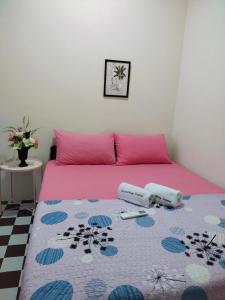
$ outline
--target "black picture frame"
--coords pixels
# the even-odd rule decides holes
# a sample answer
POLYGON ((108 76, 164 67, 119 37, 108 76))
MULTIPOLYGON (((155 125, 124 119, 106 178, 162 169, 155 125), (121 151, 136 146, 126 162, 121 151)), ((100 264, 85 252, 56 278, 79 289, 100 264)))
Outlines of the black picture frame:
POLYGON ((128 98, 129 96, 130 74, 131 66, 131 62, 129 61, 107 59, 106 59, 105 60, 104 81, 104 91, 103 93, 104 97, 117 97, 128 98))

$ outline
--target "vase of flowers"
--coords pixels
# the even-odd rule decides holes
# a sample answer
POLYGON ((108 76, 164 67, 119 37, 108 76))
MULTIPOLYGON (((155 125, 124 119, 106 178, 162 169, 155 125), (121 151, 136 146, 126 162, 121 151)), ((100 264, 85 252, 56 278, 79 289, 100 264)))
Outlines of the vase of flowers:
POLYGON ((126 68, 122 65, 123 66, 118 65, 120 66, 115 66, 114 73, 114 77, 116 80, 116 90, 119 91, 121 90, 122 86, 122 81, 125 76, 126 78, 125 70, 126 72, 126 68))
POLYGON ((24 167, 28 166, 28 165, 26 161, 28 156, 28 152, 30 148, 35 147, 33 148, 38 148, 38 141, 36 138, 32 137, 34 133, 39 129, 37 128, 32 130, 28 128, 30 124, 29 117, 24 116, 22 120, 22 126, 17 127, 11 126, 4 128, 4 131, 9 133, 8 137, 8 141, 10 142, 9 146, 18 151, 18 157, 20 161, 19 167, 24 167))

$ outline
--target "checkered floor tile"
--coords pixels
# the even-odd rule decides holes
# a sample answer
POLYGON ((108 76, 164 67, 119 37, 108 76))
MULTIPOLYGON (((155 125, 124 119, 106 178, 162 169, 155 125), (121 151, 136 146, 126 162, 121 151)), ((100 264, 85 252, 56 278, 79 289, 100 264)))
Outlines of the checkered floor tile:
POLYGON ((33 203, 32 199, 27 201, 22 201, 22 206, 17 204, 11 204, 3 203, 4 212, 0 218, 0 299, 9 300, 14 300, 18 299, 20 290, 20 279, 24 264, 25 260, 25 252, 29 239, 29 234, 30 228, 33 222, 33 216, 34 212, 24 209, 24 207, 33 208, 33 203))

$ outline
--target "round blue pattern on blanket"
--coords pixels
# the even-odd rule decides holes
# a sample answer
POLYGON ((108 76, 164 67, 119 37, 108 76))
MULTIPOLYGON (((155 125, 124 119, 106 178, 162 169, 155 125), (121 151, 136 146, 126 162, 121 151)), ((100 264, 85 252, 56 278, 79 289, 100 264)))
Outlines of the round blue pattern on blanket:
POLYGON ((219 259, 219 264, 224 270, 225 268, 225 259, 221 259, 220 261, 219 259))
POLYGON ((59 248, 48 248, 41 251, 41 252, 37 254, 36 259, 35 257, 36 262, 42 265, 47 265, 52 264, 56 262, 62 258, 64 254, 64 253, 63 249, 59 248))
POLYGON ((105 282, 99 279, 92 279, 86 284, 85 288, 85 292, 88 298, 91 299, 95 300, 103 296, 107 289, 107 286, 105 282))
POLYGON ((43 202, 47 205, 55 205, 60 203, 61 202, 63 201, 61 200, 47 200, 43 202))
POLYGON ((144 297, 140 290, 133 286, 129 285, 123 285, 116 287, 110 294, 107 300, 122 300, 120 299, 127 300, 144 300, 144 297))
POLYGON ((164 239, 161 242, 162 245, 164 249, 170 252, 175 253, 180 253, 185 251, 186 250, 186 246, 184 244, 183 245, 179 239, 172 237, 168 237, 164 239))
POLYGON ((114 246, 110 245, 108 245, 105 250, 102 250, 100 251, 102 255, 109 256, 113 256, 117 254, 118 252, 118 248, 114 246))
POLYGON ((112 223, 112 219, 110 217, 103 215, 95 215, 97 216, 93 216, 88 219, 88 224, 92 226, 98 226, 102 228, 105 227, 110 226, 112 223))
POLYGON ((46 284, 41 287, 34 292, 30 300, 41 300, 45 299, 52 300, 71 300, 73 295, 73 289, 72 285, 68 282, 63 280, 55 280, 57 281, 53 281, 46 284))
POLYGON ((182 198, 182 200, 190 200, 191 196, 189 195, 184 195, 182 198))
POLYGON ((187 288, 186 288, 181 297, 181 300, 208 300, 207 294, 206 293, 201 287, 197 286, 191 286, 187 288))
POLYGON ((225 205, 225 200, 221 200, 221 203, 224 207, 225 205))
POLYGON ((135 219, 135 221, 139 226, 144 227, 152 227, 155 223, 154 219, 152 217, 148 216, 142 216, 144 217, 139 217, 135 219))
POLYGON ((98 202, 100 200, 96 199, 89 199, 88 201, 92 203, 98 202))
POLYGON ((69 215, 65 212, 61 211, 55 211, 57 212, 52 212, 44 215, 44 216, 41 217, 41 222, 47 225, 51 225, 59 223, 64 221, 68 216, 69 215))
POLYGON ((220 219, 220 223, 217 225, 225 229, 225 219, 221 218, 220 219))
POLYGON ((90 215, 86 212, 80 212, 76 214, 75 213, 75 217, 78 219, 83 219, 88 217, 90 215))

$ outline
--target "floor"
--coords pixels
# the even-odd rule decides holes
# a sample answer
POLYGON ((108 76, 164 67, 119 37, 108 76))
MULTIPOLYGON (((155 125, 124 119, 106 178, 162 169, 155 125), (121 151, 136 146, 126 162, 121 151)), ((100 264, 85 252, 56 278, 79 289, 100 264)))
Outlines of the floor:
POLYGON ((3 202, 3 206, 4 210, 3 214, 0 218, 0 300, 14 300, 18 299, 20 290, 22 270, 23 270, 26 254, 26 247, 28 243, 32 222, 33 224, 33 214, 31 211, 24 209, 24 207, 33 208, 33 200, 22 201, 23 206, 16 204, 8 204, 3 202))

